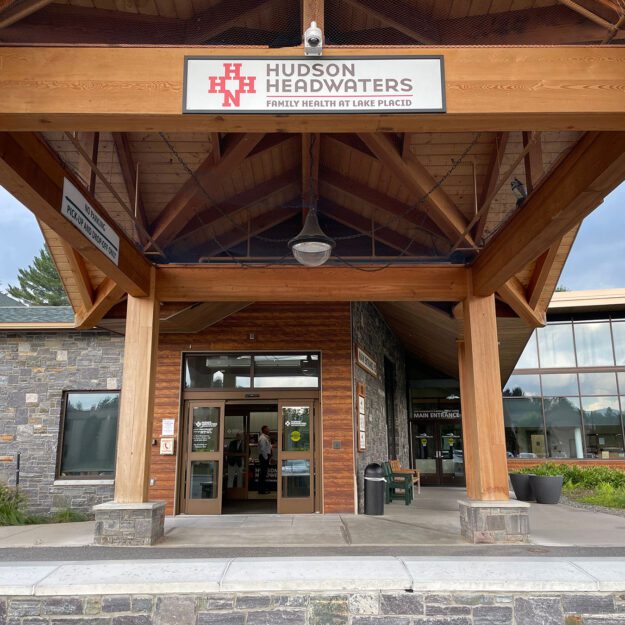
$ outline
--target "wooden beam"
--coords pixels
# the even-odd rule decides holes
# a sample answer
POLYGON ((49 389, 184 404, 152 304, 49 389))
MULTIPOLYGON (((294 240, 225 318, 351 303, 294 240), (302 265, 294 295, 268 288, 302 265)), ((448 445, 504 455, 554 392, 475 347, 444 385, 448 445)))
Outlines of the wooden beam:
POLYGON ((205 302, 195 304, 176 313, 165 319, 161 319, 160 324, 160 333, 197 333, 235 313, 251 305, 252 302, 205 302))
POLYGON ((543 327, 546 322, 546 316, 544 312, 536 311, 528 302, 524 287, 516 277, 512 277, 496 291, 503 301, 510 306, 519 317, 532 327, 543 327))
POLYGON ((148 498, 149 465, 153 423, 154 389, 159 328, 159 302, 155 295, 155 269, 152 270, 148 297, 138 298, 129 295, 127 307, 123 373, 118 426, 114 502, 119 503, 137 503, 146 502, 148 498))
POLYGON ((549 277, 558 253, 563 238, 561 237, 546 251, 537 259, 529 284, 527 288, 529 306, 534 309, 537 307, 540 299, 549 277))
POLYGON ((152 234, 155 241, 165 247, 186 224, 194 214, 195 210, 210 201, 202 191, 203 187, 210 195, 210 186, 239 165, 264 136, 259 133, 248 133, 235 136, 217 164, 214 162, 213 155, 209 154, 203 162, 168 203, 155 221, 152 234))
MULTIPOLYGON (((441 54, 445 57, 446 114, 395 114, 347 115, 343 114, 259 115, 184 115, 181 104, 184 56, 197 54, 197 49, 176 47, 7 47, 0 47, 0 130, 36 130, 49 131, 79 128, 84 131, 153 131, 156 127, 165 132, 369 132, 422 132, 544 130, 619 130, 625 127, 625 47, 611 46, 608 55, 602 46, 586 47, 582 56, 578 47, 482 47, 460 48, 408 47, 393 48, 393 55, 441 54), (93 74, 94 66, 98 68, 96 83, 93 74)), ((301 54, 301 48, 285 49, 255 48, 252 55, 272 58, 301 54)), ((389 48, 353 47, 349 53, 355 56, 389 55, 389 48)), ((226 50, 229 56, 251 56, 250 49, 233 47, 226 50)), ((224 56, 224 48, 202 48, 202 55, 224 56)), ((343 56, 346 50, 325 48, 324 58, 343 56)))
POLYGON ((614 25, 609 22, 598 15, 582 6, 573 0, 557 0, 562 4, 603 28, 607 31, 610 32, 615 29, 614 25))
POLYGON ((266 181, 250 189, 237 194, 231 197, 215 206, 209 206, 193 216, 191 220, 181 231, 173 243, 178 243, 185 238, 199 230, 210 229, 220 229, 220 226, 234 218, 242 211, 246 210, 258 203, 265 201, 292 188, 294 193, 299 186, 297 180, 299 172, 295 168, 266 181), (227 214, 228 218, 223 216, 227 214))
POLYGON ((312 206, 318 197, 319 191, 319 167, 320 143, 320 137, 319 133, 302 133, 302 198, 305 205, 312 206))
POLYGON ((449 249, 449 243, 441 232, 439 227, 425 214, 418 208, 411 209, 411 206, 381 192, 342 175, 336 171, 324 166, 320 171, 320 183, 322 189, 337 190, 371 206, 376 209, 378 223, 390 223, 395 225, 404 222, 417 226, 422 232, 422 243, 426 238, 430 243, 432 236, 436 238, 438 244, 445 249, 449 249))
MULTIPOLYGON (((249 220, 249 226, 245 232, 245 224, 240 228, 231 227, 231 229, 214 237, 206 242, 188 251, 189 258, 208 258, 220 254, 246 240, 292 217, 295 213, 293 209, 286 206, 280 205, 257 216, 249 220)), ((287 205, 293 205, 298 200, 294 197, 287 205)))
POLYGON ((295 266, 262 268, 162 265, 157 269, 157 294, 161 301, 239 301, 243 298, 248 301, 301 301, 304 293, 307 301, 458 301, 466 296, 468 271, 464 266, 442 265, 424 265, 400 267, 391 267, 375 272, 365 272, 350 268, 326 266, 315 268, 295 266))
POLYGON ((234 4, 227 0, 223 0, 217 4, 196 14, 192 19, 187 21, 185 43, 193 45, 205 45, 212 39, 231 28, 241 24, 259 14, 270 12, 275 0, 238 0, 234 4))
POLYGON ((0 184, 78 252, 128 292, 140 296, 146 295, 149 284, 149 263, 115 223, 107 219, 106 212, 96 199, 87 191, 77 177, 64 166, 48 146, 36 135, 29 133, 0 133, 0 184), (68 178, 100 215, 120 237, 119 262, 115 264, 69 221, 61 214, 63 179, 68 178))
POLYGON ((61 239, 61 243, 73 277, 78 292, 82 307, 86 309, 90 308, 93 304, 94 297, 94 293, 90 277, 85 264, 83 257, 65 241, 61 239))
POLYGON ((625 179, 625 132, 588 133, 553 167, 551 172, 525 201, 503 228, 499 231, 482 251, 472 267, 475 292, 480 295, 492 293, 545 251, 601 203, 606 195, 625 179))
POLYGON ((302 12, 302 34, 309 27, 312 21, 316 22, 318 27, 324 32, 325 15, 324 14, 324 0, 301 0, 302 12))
POLYGON ((82 307, 76 314, 76 327, 79 329, 85 329, 95 327, 104 316, 124 295, 124 291, 114 282, 108 278, 104 280, 95 291, 93 304, 88 307, 82 307))
POLYGON ((213 157, 213 161, 216 165, 221 159, 221 146, 220 133, 216 132, 211 133, 211 153, 213 157))
MULTIPOLYGON (((452 240, 463 234, 467 224, 467 220, 440 186, 432 191, 436 184, 435 180, 423 165, 413 155, 409 156, 408 162, 404 161, 401 155, 388 137, 380 133, 374 134, 361 134, 360 137, 375 155, 412 194, 418 198, 430 193, 423 207, 430 217, 452 240)), ((474 244, 472 237, 468 234, 464 234, 464 238, 469 246, 474 244)))
POLYGON ((562 6, 548 6, 514 11, 509 11, 442 20, 437 21, 442 45, 559 45, 601 42, 606 35, 607 29, 592 22, 562 6))
POLYGON ((461 400, 467 494, 470 499, 490 501, 504 501, 509 499, 507 466, 497 327, 494 296, 486 297, 469 296, 463 301, 464 323, 464 342, 459 344, 458 355, 460 376, 461 400))
POLYGON ((4 8, 0 12, 0 29, 6 28, 46 6, 52 2, 52 0, 24 0, 11 2, 4 8))
POLYGON ((510 133, 506 132, 499 132, 495 134, 494 143, 485 183, 480 194, 479 205, 483 212, 478 222, 475 227, 474 235, 475 241, 480 241, 482 237, 487 222, 490 205, 494 196, 493 192, 498 182, 500 174, 501 166, 505 153, 510 133), (488 198, 492 198, 490 202, 488 198))
POLYGON ((526 179, 527 192, 531 193, 538 183, 544 174, 544 168, 541 139, 542 140, 541 134, 537 133, 532 142, 532 133, 526 132, 522 132, 522 142, 524 148, 529 148, 527 153, 524 159, 524 163, 526 179))
POLYGON ((384 2, 377 2, 373 0, 344 0, 347 4, 360 11, 369 17, 379 21, 384 25, 389 26, 409 37, 420 44, 431 45, 439 42, 440 36, 435 20, 429 15, 422 13, 412 5, 402 0, 396 0, 384 2))
MULTIPOLYGON (((126 191, 128 198, 128 203, 131 208, 136 209, 135 217, 144 230, 147 230, 149 226, 144 204, 139 190, 137 186, 137 171, 129 141, 128 134, 121 132, 112 133, 115 149, 122 174, 126 191)), ((138 241, 144 245, 149 241, 138 226, 135 230, 136 236, 138 241)))

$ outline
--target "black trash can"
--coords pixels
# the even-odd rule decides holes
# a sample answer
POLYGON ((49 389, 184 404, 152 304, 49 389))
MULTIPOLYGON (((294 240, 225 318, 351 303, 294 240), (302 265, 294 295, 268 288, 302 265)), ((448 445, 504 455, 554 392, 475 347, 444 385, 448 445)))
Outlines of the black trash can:
POLYGON ((365 515, 384 515, 385 491, 386 481, 384 475, 384 471, 381 465, 376 463, 371 463, 365 468, 364 475, 364 499, 365 515))

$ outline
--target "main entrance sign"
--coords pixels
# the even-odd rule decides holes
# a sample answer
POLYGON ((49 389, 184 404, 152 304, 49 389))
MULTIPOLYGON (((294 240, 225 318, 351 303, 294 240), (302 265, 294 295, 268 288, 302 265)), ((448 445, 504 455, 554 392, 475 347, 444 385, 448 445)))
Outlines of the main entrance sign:
POLYGON ((444 72, 442 56, 319 58, 293 57, 269 58, 247 57, 203 57, 187 56, 184 61, 183 113, 352 113, 422 113, 445 112, 444 72))

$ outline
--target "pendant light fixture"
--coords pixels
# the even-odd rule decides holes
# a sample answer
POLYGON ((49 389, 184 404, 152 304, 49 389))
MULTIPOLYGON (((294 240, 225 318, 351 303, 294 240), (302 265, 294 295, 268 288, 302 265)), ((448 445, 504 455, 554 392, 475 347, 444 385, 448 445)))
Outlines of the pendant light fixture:
POLYGON ((300 233, 287 243, 297 261, 301 264, 306 266, 313 267, 322 265, 330 258, 332 250, 335 246, 335 241, 324 233, 319 225, 316 207, 311 207, 308 212, 304 225, 300 233))

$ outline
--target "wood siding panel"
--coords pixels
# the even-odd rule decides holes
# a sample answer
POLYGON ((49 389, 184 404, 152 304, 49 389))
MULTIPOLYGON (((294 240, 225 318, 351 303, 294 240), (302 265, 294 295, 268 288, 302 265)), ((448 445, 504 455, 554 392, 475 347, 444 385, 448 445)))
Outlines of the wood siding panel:
MULTIPOLYGON (((322 431, 323 508, 324 512, 354 512, 354 441, 353 437, 351 320, 349 303, 257 303, 242 311, 197 334, 161 334, 159 342, 153 426, 153 439, 161 438, 161 419, 175 419, 177 432, 180 413, 182 352, 190 351, 320 351, 322 360, 322 384, 321 393, 322 431), (333 441, 340 441, 340 449, 333 449, 333 441), (249 340, 250 333, 255 333, 255 340, 249 340)), ((159 456, 159 446, 152 446, 150 477, 157 481, 149 490, 149 500, 166 500, 168 514, 173 514, 174 507, 177 456, 159 456)), ((180 441, 176 439, 176 455, 180 449, 180 441)))

